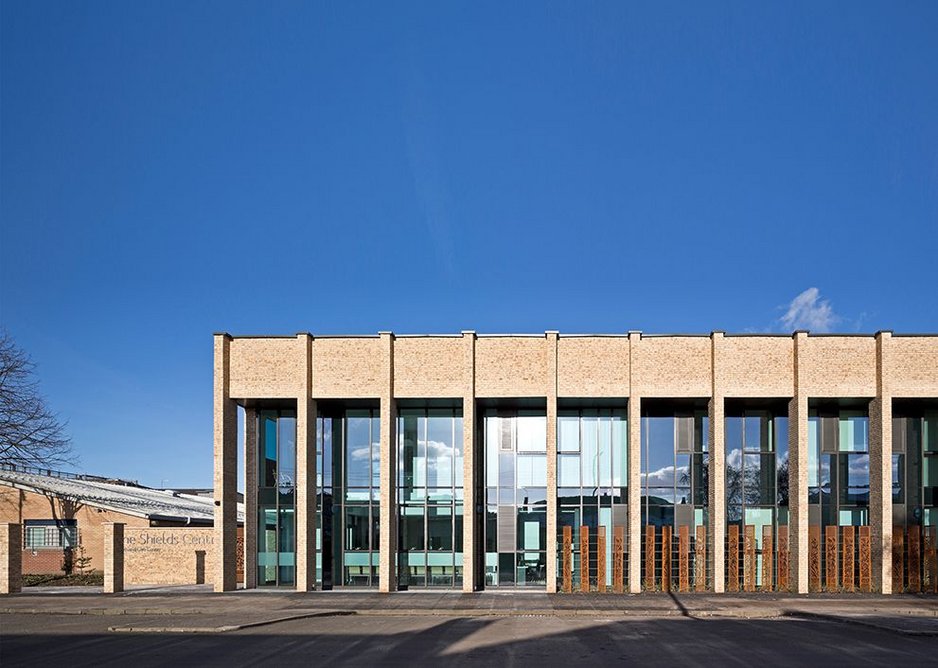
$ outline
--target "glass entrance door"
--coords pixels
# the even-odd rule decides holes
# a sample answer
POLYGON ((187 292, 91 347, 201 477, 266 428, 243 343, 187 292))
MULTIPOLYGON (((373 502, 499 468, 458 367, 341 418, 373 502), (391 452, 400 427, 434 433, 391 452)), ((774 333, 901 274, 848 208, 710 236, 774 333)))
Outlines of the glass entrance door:
POLYGON ((292 586, 295 582, 295 486, 296 460, 296 420, 294 410, 262 410, 259 415, 257 472, 258 476, 257 558, 257 586, 292 586))

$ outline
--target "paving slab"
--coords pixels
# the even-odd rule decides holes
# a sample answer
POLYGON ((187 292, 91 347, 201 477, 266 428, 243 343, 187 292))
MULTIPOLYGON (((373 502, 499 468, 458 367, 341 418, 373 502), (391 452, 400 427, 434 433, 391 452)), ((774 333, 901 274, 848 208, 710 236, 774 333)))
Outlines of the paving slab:
MULTIPOLYGON (((896 617, 938 619, 938 598, 925 596, 825 595, 758 594, 742 595, 645 593, 640 595, 592 594, 550 595, 545 593, 520 591, 465 594, 458 592, 402 592, 389 595, 368 591, 333 591, 302 593, 279 590, 250 590, 216 594, 202 586, 141 588, 118 594, 97 594, 35 591, 0 598, 0 613, 118 616, 183 616, 206 615, 224 618, 220 623, 199 623, 199 627, 233 626, 260 615, 270 619, 343 611, 363 616, 505 617, 534 616, 613 618, 644 616, 652 617, 725 618, 758 619, 800 614, 878 620, 896 617)), ((162 628, 179 627, 174 621, 151 625, 162 628)), ((930 627, 919 623, 916 627, 929 631, 930 627)), ((129 621, 122 626, 140 626, 129 621)))

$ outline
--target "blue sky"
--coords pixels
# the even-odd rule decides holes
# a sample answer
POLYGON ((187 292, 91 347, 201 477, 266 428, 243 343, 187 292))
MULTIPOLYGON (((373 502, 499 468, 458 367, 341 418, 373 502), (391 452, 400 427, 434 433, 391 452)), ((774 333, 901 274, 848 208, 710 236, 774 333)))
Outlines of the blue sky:
POLYGON ((328 333, 506 331, 626 332, 788 331, 792 330, 938 332, 938 39, 938 3, 460 3, 447 3, 33 2, 3 1, 0 13, 0 322, 38 362, 43 389, 51 405, 67 419, 84 470, 179 486, 211 484, 211 333, 328 333))

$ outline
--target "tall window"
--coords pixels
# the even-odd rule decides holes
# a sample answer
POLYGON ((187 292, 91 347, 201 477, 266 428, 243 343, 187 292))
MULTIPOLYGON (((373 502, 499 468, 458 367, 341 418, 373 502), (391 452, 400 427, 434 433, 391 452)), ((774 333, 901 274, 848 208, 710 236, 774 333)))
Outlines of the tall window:
POLYGON ((705 410, 667 415, 654 412, 643 414, 641 451, 642 525, 667 526, 687 525, 691 528, 706 524, 706 510, 708 503, 709 419, 705 410))
POLYGON ((725 425, 726 456, 725 463, 725 480, 727 523, 740 525, 740 535, 744 525, 754 526, 757 553, 756 584, 761 586, 763 526, 770 526, 775 534, 777 525, 788 525, 788 417, 781 410, 751 410, 728 407, 725 425))
POLYGON ((543 411, 486 409, 484 415, 485 478, 487 509, 484 531, 486 586, 546 585, 546 418, 543 411))
POLYGON ((870 481, 869 458, 869 420, 866 410, 832 408, 821 405, 809 411, 808 438, 809 442, 808 456, 809 519, 811 524, 823 526, 860 526, 868 524, 869 488, 870 481))
POLYGON ((778 524, 788 524, 788 417, 769 410, 746 410, 727 417, 725 430, 726 448, 726 487, 727 521, 753 525, 774 524, 776 512, 778 513, 778 524))
POLYGON ((378 585, 380 456, 379 413, 377 409, 325 409, 320 411, 317 427, 317 580, 326 588, 337 585, 373 587, 378 585))
POLYGON ((294 410, 261 410, 259 416, 258 443, 258 512, 257 553, 258 584, 262 586, 293 585, 295 581, 295 488, 296 466, 296 420, 294 410))
POLYGON ((932 408, 933 404, 925 405, 910 401, 909 405, 896 405, 893 412, 893 458, 892 477, 894 513, 898 523, 907 526, 938 526, 938 410, 932 408))
MULTIPOLYGON (((562 540, 563 526, 570 526, 574 537, 578 535, 579 527, 588 526, 593 534, 600 525, 606 528, 606 564, 613 564, 613 526, 628 526, 627 512, 628 458, 626 409, 597 408, 592 409, 562 410, 558 412, 558 452, 557 456, 558 494, 558 542, 562 540)), ((591 568, 591 576, 595 579, 597 556, 595 552, 597 541, 590 540, 591 552, 587 568, 591 568)), ((577 581, 582 565, 578 551, 574 555, 573 580, 577 581)), ((606 585, 612 586, 612 569, 606 568, 606 585)), ((562 578, 562 568, 558 567, 558 578, 562 578)), ((562 552, 558 549, 558 559, 562 559, 562 552)))
POLYGON ((462 545, 463 531, 463 434, 462 411, 458 408, 402 409, 398 413, 398 462, 399 528, 398 557, 399 585, 409 587, 437 586, 452 587, 462 585, 463 561, 462 545))

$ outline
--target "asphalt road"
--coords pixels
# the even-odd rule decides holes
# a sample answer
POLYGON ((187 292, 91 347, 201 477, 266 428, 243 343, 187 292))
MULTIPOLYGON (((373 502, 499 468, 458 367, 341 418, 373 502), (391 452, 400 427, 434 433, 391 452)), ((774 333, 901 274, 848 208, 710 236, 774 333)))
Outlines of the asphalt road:
MULTIPOLYGON (((0 663, 3 667, 57 665, 199 666, 306 665, 346 666, 391 665, 426 666, 458 665, 527 666, 613 665, 616 661, 645 666, 763 666, 784 665, 862 666, 935 665, 938 660, 938 637, 910 637, 883 630, 820 620, 774 619, 696 619, 683 617, 631 618, 626 620, 584 619, 545 616, 478 618, 426 616, 324 617, 291 621, 225 633, 117 633, 107 628, 129 624, 128 616, 32 614, 0 614, 0 663)), ((156 618, 136 617, 135 625, 145 626, 156 618)))

